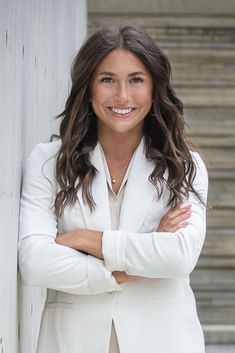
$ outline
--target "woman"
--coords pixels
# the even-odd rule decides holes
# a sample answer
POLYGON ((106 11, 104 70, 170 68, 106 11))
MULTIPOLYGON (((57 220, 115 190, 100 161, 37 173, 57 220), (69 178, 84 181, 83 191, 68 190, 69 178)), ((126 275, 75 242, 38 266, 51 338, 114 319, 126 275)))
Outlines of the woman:
POLYGON ((104 27, 87 39, 74 60, 71 73, 72 87, 64 110, 61 114, 60 139, 51 143, 37 145, 30 157, 25 170, 21 207, 20 254, 20 270, 24 282, 29 285, 49 287, 43 314, 37 353, 204 353, 203 333, 198 319, 194 296, 189 283, 189 275, 195 267, 204 242, 207 189, 207 172, 199 154, 193 151, 185 136, 185 126, 182 104, 175 94, 170 83, 171 67, 166 57, 154 42, 143 30, 129 26, 104 27))

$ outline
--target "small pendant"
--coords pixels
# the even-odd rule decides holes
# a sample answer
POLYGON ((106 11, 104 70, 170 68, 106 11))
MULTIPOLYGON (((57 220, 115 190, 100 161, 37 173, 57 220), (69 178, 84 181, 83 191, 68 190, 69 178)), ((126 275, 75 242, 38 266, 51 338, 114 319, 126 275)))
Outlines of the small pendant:
POLYGON ((116 181, 112 176, 111 179, 112 184, 114 184, 116 181))

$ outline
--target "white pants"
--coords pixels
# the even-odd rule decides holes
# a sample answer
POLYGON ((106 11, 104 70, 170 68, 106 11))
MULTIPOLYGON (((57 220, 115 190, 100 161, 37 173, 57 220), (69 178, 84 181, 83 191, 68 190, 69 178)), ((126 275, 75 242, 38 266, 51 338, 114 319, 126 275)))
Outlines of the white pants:
POLYGON ((119 345, 118 344, 116 332, 114 324, 112 322, 112 326, 111 335, 110 344, 109 353, 120 353, 119 349, 119 345))

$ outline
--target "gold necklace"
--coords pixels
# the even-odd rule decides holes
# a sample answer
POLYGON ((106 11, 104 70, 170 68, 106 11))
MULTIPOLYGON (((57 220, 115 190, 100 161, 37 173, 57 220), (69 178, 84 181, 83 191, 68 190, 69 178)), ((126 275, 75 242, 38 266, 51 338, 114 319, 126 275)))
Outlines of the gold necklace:
MULTIPOLYGON (((112 185, 113 184, 117 183, 116 182, 116 178, 110 175, 112 185)), ((130 162, 129 162, 127 166, 125 166, 125 173, 127 169, 130 162)))

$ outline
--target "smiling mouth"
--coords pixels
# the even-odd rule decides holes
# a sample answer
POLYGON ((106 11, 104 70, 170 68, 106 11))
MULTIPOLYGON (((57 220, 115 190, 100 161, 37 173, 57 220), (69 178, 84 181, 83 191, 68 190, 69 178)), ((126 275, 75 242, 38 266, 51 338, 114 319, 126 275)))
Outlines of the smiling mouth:
POLYGON ((108 107, 109 110, 113 113, 117 114, 121 116, 125 116, 129 114, 135 110, 136 108, 131 107, 129 108, 120 108, 112 107, 108 107))

